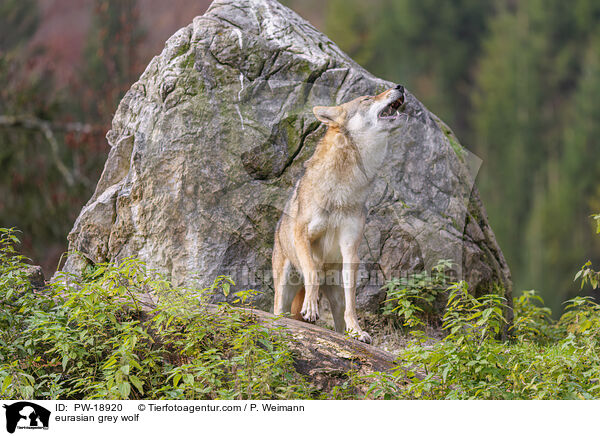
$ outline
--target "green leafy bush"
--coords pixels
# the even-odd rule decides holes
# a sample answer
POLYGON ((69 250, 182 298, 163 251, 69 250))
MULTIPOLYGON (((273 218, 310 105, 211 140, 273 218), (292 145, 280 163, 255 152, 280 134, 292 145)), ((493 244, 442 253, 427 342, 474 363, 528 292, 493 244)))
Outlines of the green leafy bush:
MULTIPOLYGON (((140 399, 286 399, 323 398, 326 394, 315 390, 295 371, 284 331, 256 323, 250 312, 223 305, 210 309, 205 305, 205 290, 178 289, 133 258, 116 265, 96 265, 80 277, 68 276, 44 289, 33 289, 27 277, 26 259, 13 248, 18 240, 13 230, 0 229, 0 398, 49 399, 140 399), (151 294, 158 303, 153 309, 144 305, 142 296, 151 294)), ((346 381, 332 390, 331 398, 421 399, 600 399, 600 306, 589 297, 577 297, 566 302, 564 315, 556 322, 535 291, 528 291, 513 300, 515 315, 510 341, 499 340, 506 300, 495 293, 474 298, 463 281, 441 289, 442 268, 432 282, 397 282, 388 289, 396 294, 386 302, 391 313, 400 313, 406 325, 418 328, 440 294, 445 298, 445 309, 438 314, 445 337, 433 342, 420 327, 411 332, 413 338, 399 354, 397 368, 388 373, 365 375, 346 373, 346 381), (402 305, 405 300, 422 309, 408 312, 406 306, 394 311, 393 304, 402 305)), ((232 279, 220 275, 209 289, 229 292, 232 279)), ((243 305, 255 291, 249 290, 235 294, 243 305)))
POLYGON ((453 264, 448 260, 440 260, 434 266, 430 273, 426 271, 415 273, 407 277, 393 278, 384 285, 387 297, 383 304, 383 315, 397 315, 405 326, 412 327, 423 326, 428 323, 435 323, 439 314, 436 304, 445 292, 449 282, 446 272, 453 264))
POLYGON ((566 312, 557 322, 550 319, 550 309, 543 307, 543 300, 532 290, 514 299, 515 316, 512 341, 500 341, 498 333, 504 321, 502 317, 505 301, 495 293, 476 298, 470 295, 464 281, 450 286, 446 309, 443 319, 443 328, 449 334, 441 340, 431 344, 421 331, 414 332, 416 338, 399 354, 399 366, 391 373, 377 373, 352 379, 338 390, 339 398, 361 385, 367 392, 367 398, 407 399, 600 399, 600 306, 588 297, 578 297, 566 302, 566 312))
POLYGON ((555 329, 552 328, 551 319, 551 310, 544 306, 544 301, 540 295, 534 290, 530 290, 522 292, 522 295, 513 299, 514 319, 511 328, 512 335, 522 340, 526 340, 545 341, 558 339, 555 335, 555 329))
MULTIPOLYGON (((223 305, 216 310, 208 310, 203 304, 204 290, 185 290, 173 287, 170 283, 145 268, 144 263, 129 258, 118 265, 98 265, 81 278, 67 276, 42 291, 32 289, 25 274, 25 258, 16 254, 14 247, 18 240, 12 230, 0 229, 0 396, 5 398, 44 399, 120 399, 151 398, 174 399, 279 399, 312 397, 314 393, 303 378, 295 372, 284 332, 257 324, 249 313, 223 305), (150 292, 158 302, 157 308, 144 308, 139 297, 150 292)), ((211 287, 227 290, 232 280, 221 275, 211 287)))
MULTIPOLYGON (((597 289, 600 285, 600 272, 592 269, 592 265, 591 261, 587 261, 576 275, 574 280, 581 279, 581 290, 588 283, 593 289, 597 289)), ((596 233, 600 234, 600 214, 591 216, 596 222, 596 233)))
MULTIPOLYGON (((447 294, 446 306, 442 317, 442 329, 447 333, 444 338, 433 343, 420 329, 411 332, 415 338, 400 352, 397 369, 390 373, 377 373, 366 376, 355 376, 337 390, 335 395, 342 397, 362 386, 368 398, 403 399, 423 398, 430 399, 585 399, 600 398, 600 307, 592 297, 577 297, 565 302, 565 312, 557 322, 551 318, 551 311, 535 291, 527 291, 513 299, 514 320, 510 328, 511 337, 509 341, 500 340, 500 332, 504 325, 505 300, 494 292, 477 298, 468 293, 467 283, 452 283, 443 293, 447 294)), ((417 316, 424 312, 423 301, 430 303, 432 291, 442 292, 434 286, 414 286, 407 281, 393 280, 386 287, 391 298, 386 301, 385 312, 397 314, 404 319, 404 325, 417 328, 423 324, 417 316)), ((596 289, 600 283, 600 273, 591 269, 591 263, 587 262, 575 278, 596 289)), ((597 233, 600 233, 600 214, 592 218, 598 221, 597 233)))

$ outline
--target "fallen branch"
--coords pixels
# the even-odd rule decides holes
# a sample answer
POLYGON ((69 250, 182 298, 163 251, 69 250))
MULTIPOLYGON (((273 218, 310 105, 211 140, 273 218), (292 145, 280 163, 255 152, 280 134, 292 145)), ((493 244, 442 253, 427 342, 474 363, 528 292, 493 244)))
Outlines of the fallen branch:
POLYGON ((100 126, 95 126, 88 124, 76 122, 70 122, 62 123, 52 122, 29 116, 0 115, 0 126, 13 127, 19 127, 29 129, 43 130, 47 128, 53 131, 60 131, 81 133, 88 134, 96 133, 100 134, 104 132, 104 128, 100 126))
MULTIPOLYGON (((295 358, 295 367, 298 372, 308 378, 315 386, 324 391, 329 391, 332 387, 345 381, 347 372, 352 371, 359 375, 367 375, 377 372, 391 372, 392 368, 397 368, 396 356, 374 346, 369 345, 331 330, 290 318, 276 317, 273 314, 257 310, 249 310, 261 324, 284 327, 291 339, 289 346, 293 350, 295 358)), ((407 368, 406 371, 412 371, 420 373, 413 368, 407 368)), ((408 379, 402 381, 408 382, 408 379)))
MULTIPOLYGON (((368 375, 377 372, 389 372, 393 369, 397 369, 399 364, 396 357, 392 354, 376 347, 361 342, 331 330, 307 323, 289 318, 279 317, 267 312, 255 309, 237 308, 252 315, 258 323, 273 327, 283 327, 290 340, 288 343, 294 355, 295 368, 298 373, 303 375, 315 386, 322 391, 329 392, 332 387, 340 384, 347 380, 347 373, 351 371, 359 375, 368 375)), ((146 295, 140 301, 144 312, 152 311, 156 306, 150 296, 146 295)), ((420 379, 425 377, 424 373, 411 365, 406 367, 405 371, 413 373, 420 379)), ((205 304, 206 309, 215 312, 219 312, 219 306, 212 304, 205 304)), ((408 376, 398 383, 410 383, 408 376)))
MULTIPOLYGON (((68 186, 73 186, 75 183, 75 177, 59 157, 59 144, 53 132, 58 131, 75 132, 85 134, 103 131, 99 127, 95 127, 90 125, 75 122, 63 123, 56 123, 29 116, 14 116, 0 115, 0 126, 9 127, 15 127, 42 131, 50 147, 52 158, 59 172, 60 172, 68 186)), ((86 184, 90 184, 87 179, 83 178, 86 184)))

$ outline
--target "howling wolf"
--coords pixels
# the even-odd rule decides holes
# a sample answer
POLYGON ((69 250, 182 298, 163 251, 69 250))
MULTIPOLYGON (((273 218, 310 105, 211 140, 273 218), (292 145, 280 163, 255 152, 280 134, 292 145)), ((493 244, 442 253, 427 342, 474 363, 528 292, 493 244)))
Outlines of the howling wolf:
POLYGON ((306 163, 305 173, 299 181, 286 205, 275 232, 272 262, 275 292, 274 314, 290 313, 312 323, 319 317, 318 300, 320 291, 328 298, 337 332, 347 331, 361 341, 371 343, 371 337, 359 326, 355 307, 356 273, 359 261, 358 251, 366 220, 365 204, 375 176, 386 155, 388 137, 398 118, 405 102, 404 87, 399 85, 376 96, 363 96, 338 106, 327 107, 319 106, 312 108, 316 118, 327 125, 327 131, 317 146, 313 155, 306 163), (292 278, 294 268, 300 273, 302 280, 292 278))

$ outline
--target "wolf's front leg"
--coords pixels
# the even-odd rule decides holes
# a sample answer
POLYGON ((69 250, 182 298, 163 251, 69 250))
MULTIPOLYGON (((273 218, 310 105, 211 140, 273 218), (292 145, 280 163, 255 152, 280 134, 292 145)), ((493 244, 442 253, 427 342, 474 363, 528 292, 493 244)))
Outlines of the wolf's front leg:
POLYGON ((356 274, 358 267, 359 260, 358 255, 358 247, 361 239, 355 238, 349 241, 349 237, 357 234, 349 234, 347 240, 341 239, 341 252, 343 260, 342 277, 345 301, 345 308, 344 317, 346 328, 350 335, 363 342, 367 343, 371 343, 371 336, 360 328, 356 312, 356 274))
POLYGON ((348 262, 344 259, 343 269, 343 273, 345 304, 344 320, 346 325, 346 329, 352 337, 366 343, 371 343, 371 338, 369 334, 361 329, 359 325, 356 310, 356 273, 358 265, 358 257, 348 262))

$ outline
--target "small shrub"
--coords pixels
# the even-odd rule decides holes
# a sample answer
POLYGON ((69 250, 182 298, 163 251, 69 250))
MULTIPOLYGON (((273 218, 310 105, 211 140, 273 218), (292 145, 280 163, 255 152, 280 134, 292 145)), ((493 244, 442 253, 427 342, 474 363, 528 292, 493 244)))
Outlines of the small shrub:
MULTIPOLYGON (((596 271, 592 269, 592 265, 591 261, 587 261, 576 275, 574 280, 581 279, 581 288, 582 290, 587 283, 594 289, 598 289, 600 285, 600 271, 596 271)), ((600 214, 596 214, 591 217, 596 221, 596 233, 600 235, 600 214)))
MULTIPOLYGON (((102 264, 89 269, 84 277, 66 276, 42 292, 34 292, 24 272, 26 259, 16 254, 14 246, 18 241, 12 230, 2 229, 0 233, 0 396, 4 398, 41 399, 137 399, 141 398, 170 399, 267 399, 308 398, 317 395, 303 378, 295 372, 285 332, 257 324, 251 314, 223 305, 211 311, 203 303, 206 290, 189 290, 176 288, 135 259, 127 259, 118 265, 102 264), (155 309, 143 307, 139 296, 150 293, 158 303, 155 309)), ((220 275, 210 289, 228 289, 232 279, 220 275)))
POLYGON ((387 298, 383 304, 383 315, 397 315, 404 325, 412 328, 419 326, 423 326, 427 323, 435 323, 440 314, 436 309, 436 304, 446 290, 449 280, 447 272, 453 264, 448 260, 441 260, 432 268, 431 273, 427 272, 416 273, 407 277, 393 278, 382 287, 386 290, 387 298))
POLYGON ((398 366, 394 372, 355 377, 344 386, 350 392, 352 387, 361 386, 366 390, 368 398, 404 399, 600 399, 600 307, 589 298, 578 297, 567 302, 566 312, 557 323, 550 318, 550 310, 538 305, 544 302, 531 290, 514 300, 515 318, 513 327, 515 335, 512 341, 499 341, 498 331, 503 322, 502 315, 505 303, 498 295, 492 294, 474 298, 468 292, 466 284, 460 282, 450 286, 443 326, 448 332, 447 336, 437 343, 426 345, 422 332, 399 355, 398 366))
MULTIPOLYGON (((176 288, 135 259, 127 259, 118 265, 104 264, 91 266, 82 277, 67 276, 43 290, 33 290, 26 274, 26 260, 14 250, 18 239, 12 229, 0 229, 0 397, 30 399, 296 399, 324 397, 295 372, 285 331, 256 324, 251 313, 224 305, 209 309, 205 303, 206 291, 220 289, 227 294, 233 281, 222 275, 206 290, 176 288), (151 294, 157 303, 155 308, 144 307, 139 296, 151 294)), ((600 399, 600 306, 590 297, 577 297, 567 301, 564 315, 556 322, 536 291, 528 291, 513 300, 514 318, 511 341, 502 341, 499 334, 504 325, 505 300, 494 292, 475 299, 462 281, 443 288, 447 265, 441 265, 427 280, 424 275, 409 280, 389 282, 387 306, 390 314, 399 314, 407 327, 421 327, 427 316, 439 316, 446 337, 433 343, 420 328, 412 332, 414 338, 399 355, 397 369, 366 376, 348 372, 346 381, 332 390, 331 398, 420 399, 600 399), (443 295, 446 309, 437 314, 434 304, 443 295)), ((244 304, 256 293, 251 289, 235 294, 239 303, 244 304)))
POLYGON ((541 296, 537 294, 535 290, 523 291, 521 296, 513 299, 514 317, 513 323, 511 327, 511 334, 521 340, 542 341, 556 340, 555 330, 552 325, 551 310, 544 306, 544 301, 541 296))

